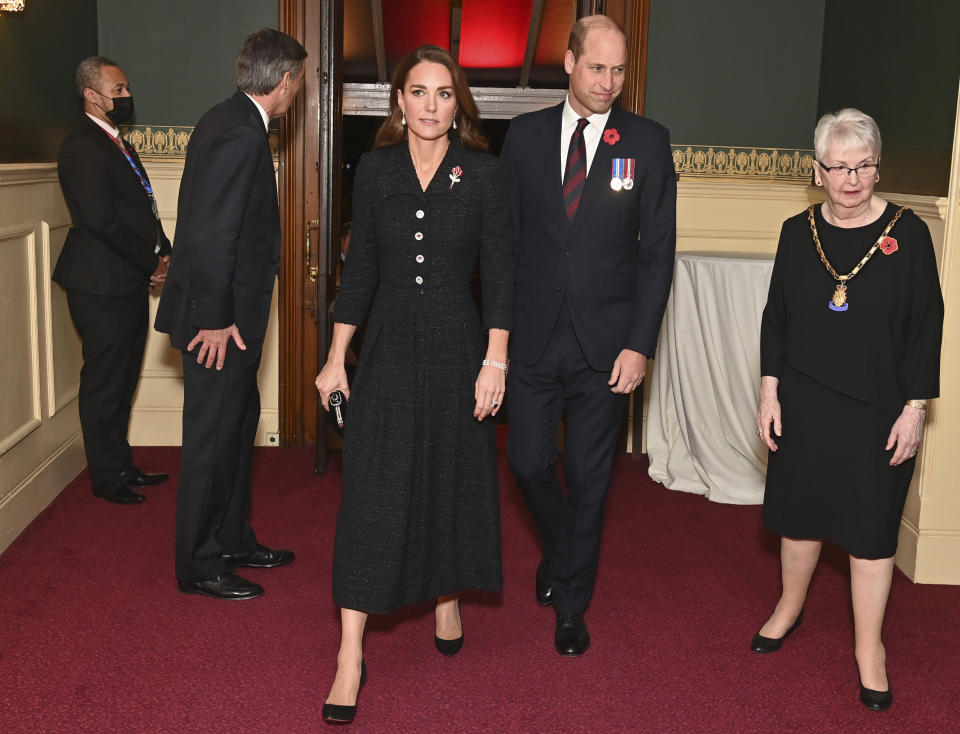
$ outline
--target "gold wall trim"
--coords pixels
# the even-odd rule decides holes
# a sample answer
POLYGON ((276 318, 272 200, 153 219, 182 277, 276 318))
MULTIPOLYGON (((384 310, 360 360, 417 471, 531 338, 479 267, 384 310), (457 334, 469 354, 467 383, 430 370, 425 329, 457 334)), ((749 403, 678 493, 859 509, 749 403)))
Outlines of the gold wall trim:
MULTIPOLYGON (((121 127, 122 135, 136 151, 139 156, 157 159, 181 159, 185 157, 190 138, 194 130, 194 126, 167 126, 133 125, 121 127)), ((274 156, 278 155, 279 145, 279 138, 277 130, 270 130, 270 142, 271 150, 274 156)))
MULTIPOLYGON (((683 178, 708 178, 743 181, 784 182, 807 184, 812 180, 813 150, 776 148, 672 145, 672 153, 675 170, 683 178)), ((190 126, 135 125, 122 127, 123 136, 134 148, 140 156, 158 159, 181 159, 185 157, 188 144, 194 128, 190 126)), ((279 149, 278 131, 272 130, 270 134, 271 151, 276 156, 279 149)))
POLYGON ((784 182, 810 184, 814 158, 813 151, 808 149, 794 149, 750 147, 704 146, 672 145, 674 168, 681 177, 708 178, 743 181, 784 182))

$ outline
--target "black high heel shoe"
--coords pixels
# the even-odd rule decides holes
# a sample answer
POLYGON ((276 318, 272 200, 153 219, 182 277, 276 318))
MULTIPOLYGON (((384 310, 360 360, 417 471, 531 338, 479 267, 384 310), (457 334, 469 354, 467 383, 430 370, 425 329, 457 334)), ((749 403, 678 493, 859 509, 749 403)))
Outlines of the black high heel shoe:
MULTIPOLYGON (((457 654, 462 648, 464 641, 464 636, 461 631, 461 635, 455 639, 442 639, 435 635, 435 646, 439 652, 446 656, 451 657, 457 654)), ((458 616, 460 612, 459 598, 457 601, 458 616)), ((461 628, 462 626, 462 618, 461 620, 461 628)))
MULTIPOLYGON (((322 718, 326 723, 335 724, 348 724, 353 722, 355 718, 357 710, 357 702, 353 705, 341 705, 324 703, 322 709, 322 718)), ((366 679, 366 672, 365 661, 361 661, 361 675, 357 695, 357 701, 366 679)))
POLYGON ((861 681, 859 696, 861 702, 869 709, 876 711, 881 711, 889 708, 893 701, 892 690, 889 686, 887 691, 878 691, 864 687, 861 681))
POLYGON ((801 623, 804 617, 804 608, 802 608, 796 619, 789 629, 779 638, 768 638, 763 636, 758 633, 754 635, 751 644, 751 650, 757 653, 771 653, 779 650, 783 642, 801 623))
POLYGON ((863 685, 859 670, 859 665, 857 665, 858 675, 858 682, 860 687, 859 694, 859 698, 862 704, 871 710, 880 711, 888 709, 892 703, 893 698, 892 693, 892 687, 888 684, 888 689, 885 691, 879 691, 867 688, 863 685))

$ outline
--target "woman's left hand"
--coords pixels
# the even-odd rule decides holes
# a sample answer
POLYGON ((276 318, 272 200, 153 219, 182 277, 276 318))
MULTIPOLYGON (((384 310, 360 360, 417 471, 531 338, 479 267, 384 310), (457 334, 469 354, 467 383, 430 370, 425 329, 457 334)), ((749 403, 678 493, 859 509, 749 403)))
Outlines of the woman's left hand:
POLYGON ((889 463, 893 466, 897 466, 916 456, 917 451, 921 440, 926 411, 905 405, 900 415, 892 427, 886 446, 887 452, 896 445, 896 449, 889 463))
POLYGON ((505 371, 493 366, 482 366, 475 384, 475 397, 476 403, 473 415, 480 422, 488 416, 495 416, 498 412, 503 400, 505 392, 505 371))

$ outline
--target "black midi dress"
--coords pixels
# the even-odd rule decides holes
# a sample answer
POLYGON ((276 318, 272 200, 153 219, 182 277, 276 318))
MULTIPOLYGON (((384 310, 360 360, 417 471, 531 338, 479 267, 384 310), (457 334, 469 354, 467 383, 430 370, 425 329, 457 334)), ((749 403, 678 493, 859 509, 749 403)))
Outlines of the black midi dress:
MULTIPOLYGON (((824 267, 814 245, 806 211, 784 222, 761 326, 761 374, 778 377, 783 436, 774 438, 779 449, 769 454, 763 516, 766 528, 785 537, 832 540, 853 556, 872 559, 892 557, 896 551, 901 516, 916 461, 911 459, 896 467, 888 465, 894 451, 885 449, 887 438, 906 400, 938 397, 943 306, 935 257, 929 232, 923 221, 908 209, 889 233, 896 245, 878 251, 847 284, 847 310, 829 308, 836 283, 824 267)), ((848 274, 868 251, 900 207, 890 203, 879 219, 861 228, 838 228, 824 221, 819 204, 815 209, 815 221, 824 252, 838 274, 848 274)))
POLYGON ((352 243, 343 273, 334 317, 337 322, 360 325, 369 310, 362 349, 345 418, 343 458, 343 496, 336 529, 333 571, 334 600, 342 607, 372 613, 389 613, 401 606, 465 589, 498 590, 502 587, 497 460, 493 419, 478 422, 473 416, 475 383, 486 351, 486 330, 512 328, 514 259, 509 199, 500 160, 452 142, 426 191, 421 190, 407 143, 363 155, 354 178, 352 243), (471 280, 479 269, 484 313, 480 318, 471 291, 471 280))

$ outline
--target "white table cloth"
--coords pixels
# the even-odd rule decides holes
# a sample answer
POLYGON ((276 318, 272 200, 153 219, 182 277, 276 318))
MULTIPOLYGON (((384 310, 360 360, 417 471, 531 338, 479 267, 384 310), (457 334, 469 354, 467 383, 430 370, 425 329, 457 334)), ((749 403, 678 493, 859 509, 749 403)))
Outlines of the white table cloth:
POLYGON ((772 257, 764 256, 682 253, 677 256, 673 287, 664 318, 652 374, 647 426, 647 445, 650 477, 671 489, 705 495, 712 501, 736 504, 760 504, 763 498, 767 450, 756 434, 755 422, 760 378, 759 338, 761 314, 765 305, 773 263, 772 257))

